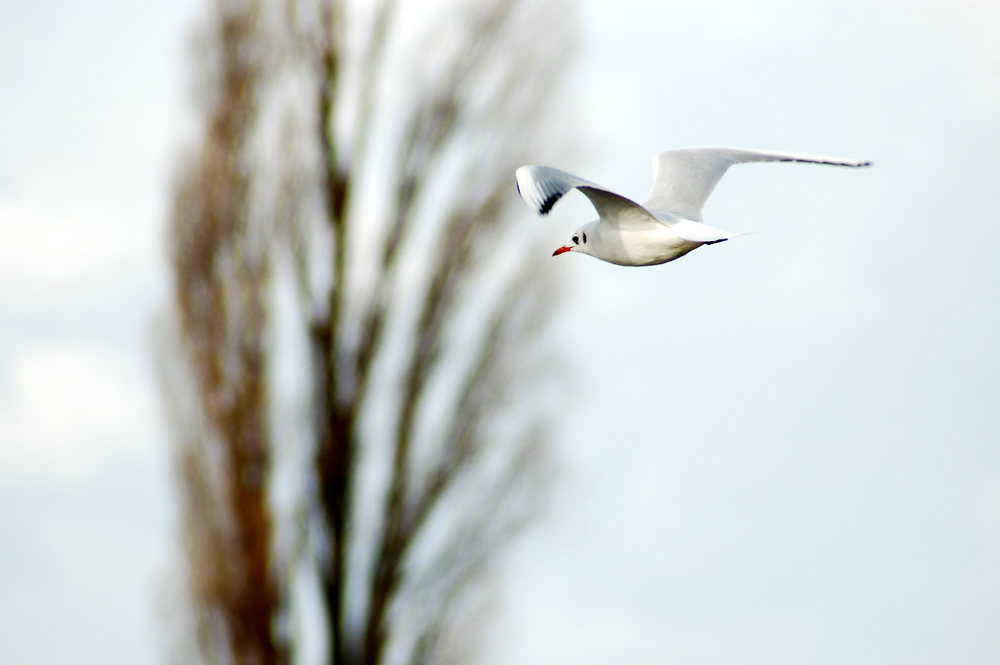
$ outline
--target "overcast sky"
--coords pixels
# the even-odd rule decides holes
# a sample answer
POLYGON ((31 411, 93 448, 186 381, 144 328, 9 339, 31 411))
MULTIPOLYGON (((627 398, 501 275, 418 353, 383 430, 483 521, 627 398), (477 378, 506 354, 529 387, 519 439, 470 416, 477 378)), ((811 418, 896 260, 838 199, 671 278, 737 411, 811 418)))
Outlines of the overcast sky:
MULTIPOLYGON (((574 378, 567 411, 554 414, 561 471, 553 508, 512 557, 487 658, 490 664, 640 664, 995 665, 1000 659, 1000 167, 1000 8, 992 2, 689 2, 581 1, 582 49, 566 90, 566 113, 584 132, 585 153, 558 166, 639 200, 649 188, 653 152, 688 145, 728 145, 871 159, 875 167, 859 170, 799 164, 753 164, 732 168, 704 210, 710 225, 754 234, 703 249, 667 266, 627 270, 580 255, 559 256, 573 282, 552 334, 574 378)), ((169 471, 152 367, 150 332, 167 293, 163 239, 171 169, 184 124, 187 37, 198 2, 26 1, 0 3, 0 662, 9 665, 79 662, 138 665, 163 662, 169 637, 162 630, 173 544, 169 471)), ((569 196, 548 218, 553 249, 593 213, 582 196, 569 196)))

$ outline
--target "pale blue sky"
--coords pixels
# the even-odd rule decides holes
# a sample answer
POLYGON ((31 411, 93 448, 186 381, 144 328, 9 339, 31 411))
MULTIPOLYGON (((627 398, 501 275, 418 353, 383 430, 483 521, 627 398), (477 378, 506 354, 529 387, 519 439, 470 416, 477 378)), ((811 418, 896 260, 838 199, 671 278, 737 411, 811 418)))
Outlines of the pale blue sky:
MULTIPOLYGON (((579 3, 584 37, 565 94, 565 112, 586 135, 579 156, 558 166, 638 199, 648 191, 651 153, 683 145, 716 144, 873 159, 866 171, 786 163, 735 166, 706 206, 706 222, 752 235, 701 250, 666 266, 629 270, 577 255, 559 257, 573 282, 551 336, 571 365, 570 409, 554 415, 562 473, 552 509, 511 559, 488 662, 587 665, 601 663, 892 665, 1000 662, 1000 302, 1000 8, 988 2, 592 2, 579 3)), ((150 356, 152 316, 167 295, 162 239, 171 166, 184 125, 185 47, 197 2, 52 2, 0 4, 0 533, 0 661, 12 665, 81 662, 162 663, 168 640, 160 626, 172 549, 168 471, 150 356)), ((570 196, 544 221, 554 249, 592 212, 583 197, 570 196)))

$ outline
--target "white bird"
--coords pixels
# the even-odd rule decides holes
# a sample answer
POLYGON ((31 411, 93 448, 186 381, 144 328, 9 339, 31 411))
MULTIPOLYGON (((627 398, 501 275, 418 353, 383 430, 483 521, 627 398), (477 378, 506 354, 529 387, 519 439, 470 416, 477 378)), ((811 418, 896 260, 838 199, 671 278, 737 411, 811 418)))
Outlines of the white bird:
POLYGON ((778 161, 804 162, 854 167, 870 166, 872 162, 810 155, 719 147, 691 147, 662 152, 653 156, 653 186, 642 205, 577 176, 547 166, 522 166, 516 170, 517 188, 522 199, 539 213, 545 216, 564 194, 575 188, 587 196, 596 209, 600 219, 581 226, 572 236, 572 242, 555 250, 553 256, 572 251, 590 255, 611 263, 626 266, 656 265, 674 260, 701 246, 721 242, 742 234, 725 231, 703 224, 702 208, 715 187, 730 166, 740 163, 778 161))

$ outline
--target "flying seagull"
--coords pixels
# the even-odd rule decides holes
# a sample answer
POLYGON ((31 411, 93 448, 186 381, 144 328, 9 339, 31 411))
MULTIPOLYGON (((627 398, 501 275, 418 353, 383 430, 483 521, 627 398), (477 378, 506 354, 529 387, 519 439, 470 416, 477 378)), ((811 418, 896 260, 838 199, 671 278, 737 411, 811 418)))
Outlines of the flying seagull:
POLYGON ((853 167, 870 166, 872 162, 810 155, 719 147, 691 147, 662 152, 653 156, 653 186, 642 205, 577 176, 547 166, 522 166, 516 170, 517 187, 521 198, 541 215, 546 215, 560 198, 572 189, 577 189, 587 196, 596 209, 600 219, 581 226, 572 236, 572 242, 555 250, 553 257, 568 252, 580 252, 614 264, 629 266, 656 265, 674 260, 703 245, 711 245, 740 235, 703 224, 702 208, 715 187, 730 166, 741 163, 778 161, 814 163, 853 167))

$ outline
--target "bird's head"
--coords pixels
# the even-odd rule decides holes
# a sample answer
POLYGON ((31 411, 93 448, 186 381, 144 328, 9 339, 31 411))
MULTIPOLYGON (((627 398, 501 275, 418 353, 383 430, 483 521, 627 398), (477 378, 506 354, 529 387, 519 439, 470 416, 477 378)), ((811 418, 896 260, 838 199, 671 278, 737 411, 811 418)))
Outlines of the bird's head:
POLYGON ((554 251, 552 256, 557 256, 564 253, 572 251, 588 254, 592 254, 591 250, 593 241, 594 231, 592 227, 596 225, 596 222, 592 222, 577 229, 572 236, 571 243, 558 248, 554 251))

